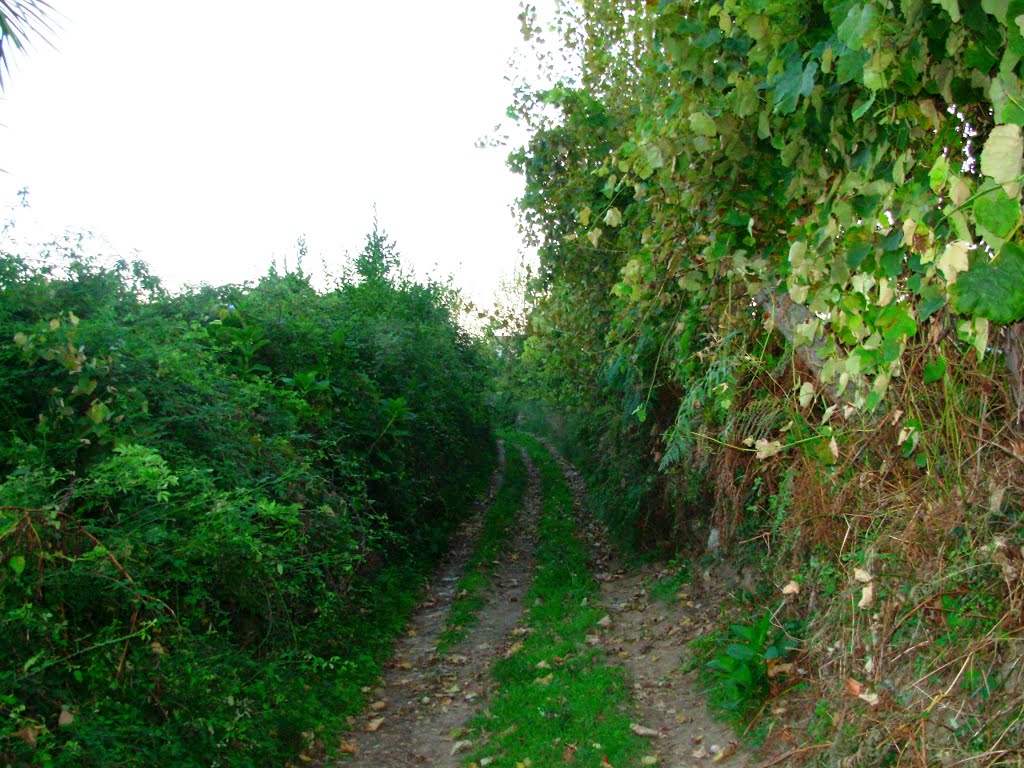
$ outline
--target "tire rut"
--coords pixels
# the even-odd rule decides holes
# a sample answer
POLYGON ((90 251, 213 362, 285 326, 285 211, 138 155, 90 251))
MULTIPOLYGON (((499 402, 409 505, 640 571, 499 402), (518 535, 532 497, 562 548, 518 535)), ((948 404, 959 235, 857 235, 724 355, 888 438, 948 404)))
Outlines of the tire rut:
POLYGON ((586 485, 581 475, 550 442, 541 440, 559 465, 572 493, 579 532, 591 548, 593 573, 601 586, 600 599, 610 621, 600 636, 609 663, 621 665, 629 675, 638 724, 652 733, 646 754, 657 757, 657 765, 678 766, 726 765, 732 768, 745 768, 755 764, 750 751, 737 744, 736 737, 728 725, 709 715, 704 694, 700 691, 695 673, 683 671, 687 642, 712 628, 722 595, 707 594, 693 600, 684 587, 675 602, 664 604, 650 596, 648 585, 663 574, 653 565, 627 569, 608 542, 606 530, 586 508, 586 485))
POLYGON ((332 764, 349 768, 424 766, 457 768, 461 751, 471 746, 458 738, 463 725, 491 695, 490 665, 510 644, 523 611, 523 600, 530 585, 535 544, 535 524, 540 505, 540 477, 525 452, 521 451, 528 475, 528 485, 520 510, 513 540, 508 544, 484 594, 485 604, 467 638, 441 656, 435 651, 452 603, 459 597, 454 592, 475 546, 486 503, 458 535, 452 555, 428 588, 428 594, 412 618, 406 635, 397 644, 393 658, 388 662, 380 685, 372 691, 372 703, 365 715, 354 723, 355 730, 342 739, 341 748, 352 756, 332 764))

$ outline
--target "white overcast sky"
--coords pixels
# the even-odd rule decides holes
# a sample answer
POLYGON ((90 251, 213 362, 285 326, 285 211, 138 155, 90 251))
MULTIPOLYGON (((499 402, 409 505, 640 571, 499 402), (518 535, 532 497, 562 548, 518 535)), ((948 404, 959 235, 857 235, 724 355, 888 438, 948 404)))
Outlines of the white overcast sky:
POLYGON ((510 208, 522 185, 505 167, 507 148, 479 149, 474 144, 502 121, 511 97, 507 62, 521 44, 518 0, 394 0, 383 2, 212 0, 170 3, 147 0, 49 0, 60 14, 53 50, 39 46, 15 58, 0 109, 0 203, 12 202, 18 188, 29 187, 30 213, 17 215, 23 232, 59 233, 66 227, 89 229, 107 238, 125 256, 135 249, 168 284, 237 282, 262 275, 275 255, 294 259, 296 237, 306 233, 311 255, 305 266, 318 271, 320 255, 339 265, 345 251, 358 252, 377 205, 381 225, 397 242, 406 261, 420 273, 450 274, 476 300, 487 302, 497 279, 516 265, 520 243, 510 208))

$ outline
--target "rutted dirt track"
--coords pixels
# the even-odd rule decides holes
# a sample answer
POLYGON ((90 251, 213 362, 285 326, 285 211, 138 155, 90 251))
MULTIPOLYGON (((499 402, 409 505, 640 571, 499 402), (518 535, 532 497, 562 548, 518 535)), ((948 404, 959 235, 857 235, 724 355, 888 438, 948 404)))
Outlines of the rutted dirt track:
POLYGON ((352 753, 352 758, 336 764, 354 768, 399 768, 403 766, 459 766, 459 729, 490 695, 488 670, 495 657, 507 646, 523 611, 522 601, 529 587, 534 551, 534 523, 539 503, 539 478, 524 453, 529 483, 512 543, 504 550, 502 562, 496 566, 490 588, 485 594, 486 604, 468 638, 441 655, 435 651, 452 603, 457 599, 456 586, 473 551, 486 505, 481 505, 460 533, 449 559, 428 587, 426 596, 411 621, 406 637, 399 642, 379 687, 373 693, 371 708, 343 743, 343 749, 352 753))
MULTIPOLYGON (((536 518, 541 504, 538 472, 523 451, 529 481, 513 539, 496 565, 478 625, 471 629, 468 638, 441 656, 435 651, 452 603, 458 599, 455 588, 473 553, 487 503, 480 504, 460 533, 447 560, 429 586, 378 687, 371 692, 371 706, 341 741, 345 758, 331 765, 353 768, 402 768, 407 765, 457 768, 469 743, 462 740, 462 728, 471 716, 485 707, 492 692, 489 667, 515 641, 532 573, 536 518)), ((601 602, 608 614, 594 640, 604 649, 609 663, 623 665, 630 678, 644 745, 645 763, 674 768, 719 764, 747 768, 756 762, 737 744, 729 727, 710 718, 692 676, 680 670, 686 642, 708 625, 716 600, 689 599, 688 594, 668 604, 651 599, 647 586, 659 574, 653 566, 630 570, 622 566, 608 545, 603 530, 584 509, 585 488, 577 472, 551 448, 574 495, 580 532, 592 549, 594 574, 601 585, 601 602)), ((502 460, 488 499, 492 501, 501 481, 502 460)))
POLYGON ((648 586, 661 575, 656 566, 624 567, 608 543, 604 529, 588 512, 585 505, 586 487, 579 473, 548 444, 573 494, 579 529, 589 544, 593 557, 595 577, 601 585, 601 602, 608 614, 606 627, 599 637, 610 663, 620 663, 627 671, 632 684, 632 696, 639 712, 637 724, 658 734, 650 737, 646 755, 657 758, 656 765, 672 768, 706 765, 727 765, 731 768, 745 768, 756 765, 750 754, 738 746, 729 726, 712 718, 707 711, 702 694, 698 691, 695 673, 682 672, 686 643, 711 624, 710 614, 718 600, 707 594, 699 599, 690 599, 689 589, 668 605, 652 599, 648 586))

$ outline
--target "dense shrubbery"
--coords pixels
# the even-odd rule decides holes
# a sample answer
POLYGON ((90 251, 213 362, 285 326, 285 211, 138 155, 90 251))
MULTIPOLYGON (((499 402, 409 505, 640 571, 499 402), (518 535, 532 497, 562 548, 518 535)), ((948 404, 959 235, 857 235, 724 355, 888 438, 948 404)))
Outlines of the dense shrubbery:
POLYGON ((453 320, 458 298, 444 285, 415 283, 401 276, 393 245, 374 230, 349 277, 322 293, 300 272, 271 272, 254 286, 209 287, 171 296, 136 262, 104 267, 82 260, 40 267, 11 254, 0 256, 0 562, 0 712, 4 716, 0 754, 7 763, 70 766, 275 765, 350 712, 411 601, 416 575, 433 555, 492 465, 492 436, 483 396, 485 372, 477 349, 453 320))
MULTIPOLYGON (((757 626, 770 607, 775 628, 803 621, 803 679, 836 718, 809 729, 807 738, 830 743, 821 764, 880 765, 1021 761, 1022 686, 1015 668, 1024 620, 1024 461, 1020 429, 1024 403, 1024 211, 1021 200, 1024 113, 1020 0, 660 0, 559 2, 552 28, 544 29, 530 5, 522 16, 528 38, 565 41, 573 77, 521 90, 512 109, 531 138, 510 160, 527 180, 520 210, 540 254, 531 327, 508 379, 581 453, 592 453, 590 485, 625 538, 641 545, 695 546, 746 558, 763 585, 742 626, 757 626), (778 586, 798 584, 777 614, 778 586)), ((764 653, 738 651, 766 673, 764 653)), ((746 675, 753 666, 743 663, 717 672, 746 675)))

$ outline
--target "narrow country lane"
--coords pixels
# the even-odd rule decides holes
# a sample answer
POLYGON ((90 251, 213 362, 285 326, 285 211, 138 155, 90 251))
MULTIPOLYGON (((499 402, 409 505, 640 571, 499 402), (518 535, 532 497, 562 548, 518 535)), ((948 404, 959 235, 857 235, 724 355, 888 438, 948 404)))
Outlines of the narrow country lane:
POLYGON ((514 640, 514 632, 523 610, 523 599, 529 586, 533 562, 535 517, 539 501, 539 485, 535 470, 523 452, 529 480, 511 540, 495 568, 491 583, 484 593, 484 607, 468 636, 441 654, 437 650, 452 605, 460 598, 456 588, 476 545, 485 509, 480 509, 461 531, 451 557, 427 589, 427 595, 412 619, 406 636, 401 640, 379 686, 372 692, 370 709, 342 741, 342 750, 348 758, 334 764, 355 768, 417 766, 453 767, 460 765, 460 754, 471 745, 460 738, 463 725, 491 693, 490 665, 514 640))
POLYGON ((488 768, 553 768, 571 764, 596 768, 628 768, 651 765, 685 768, 718 765, 748 768, 757 764, 728 727, 710 716, 693 674, 683 671, 687 642, 709 626, 718 601, 716 595, 692 595, 684 584, 667 599, 652 594, 651 585, 671 574, 651 564, 628 568, 616 557, 603 528, 585 506, 585 486, 577 471, 547 442, 516 438, 509 460, 523 463, 527 479, 511 528, 510 539, 491 566, 476 623, 464 627, 460 640, 446 645, 455 606, 468 595, 460 588, 482 544, 483 519, 495 504, 496 488, 462 529, 451 556, 430 585, 379 685, 369 693, 370 707, 341 741, 341 755, 332 765, 353 768, 402 768, 409 766, 488 768))

